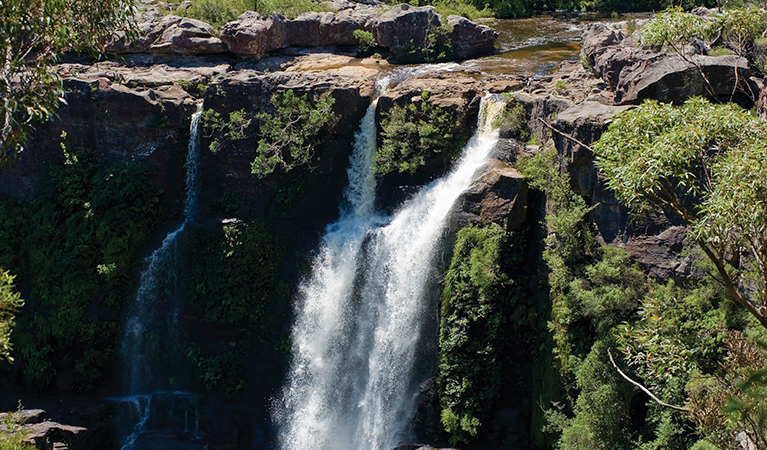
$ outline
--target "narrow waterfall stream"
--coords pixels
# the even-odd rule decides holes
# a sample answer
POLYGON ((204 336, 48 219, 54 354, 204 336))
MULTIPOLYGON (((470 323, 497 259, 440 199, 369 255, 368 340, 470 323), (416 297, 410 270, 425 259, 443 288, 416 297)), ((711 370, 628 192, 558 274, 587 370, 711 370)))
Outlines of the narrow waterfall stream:
POLYGON ((275 415, 280 428, 279 442, 281 449, 375 450, 391 448, 408 435, 407 427, 413 417, 414 399, 421 381, 416 373, 425 324, 435 321, 433 303, 436 285, 436 262, 446 222, 456 200, 470 186, 478 171, 487 161, 498 139, 494 121, 506 105, 486 96, 481 105, 478 130, 466 146, 462 156, 449 174, 425 187, 390 217, 377 216, 374 209, 375 181, 371 168, 375 144, 375 102, 370 106, 357 134, 349 172, 349 181, 340 218, 328 227, 308 280, 302 284, 297 302, 297 316, 293 331, 293 364, 275 415))
MULTIPOLYGON (((195 217, 199 192, 198 178, 200 153, 200 140, 199 131, 203 105, 201 101, 191 118, 188 151, 185 164, 185 194, 183 222, 175 229, 167 234, 162 243, 145 261, 145 267, 141 275, 135 302, 128 317, 123 341, 124 389, 129 396, 126 400, 137 419, 137 423, 122 445, 123 450, 132 450, 136 440, 142 431, 151 413, 152 392, 160 387, 153 369, 157 367, 156 360, 160 357, 147 338, 150 330, 156 330, 156 323, 164 318, 157 317, 159 306, 165 303, 161 297, 160 286, 163 277, 176 277, 175 255, 178 238, 185 228, 195 217)), ((169 328, 177 328, 172 322, 169 328)))

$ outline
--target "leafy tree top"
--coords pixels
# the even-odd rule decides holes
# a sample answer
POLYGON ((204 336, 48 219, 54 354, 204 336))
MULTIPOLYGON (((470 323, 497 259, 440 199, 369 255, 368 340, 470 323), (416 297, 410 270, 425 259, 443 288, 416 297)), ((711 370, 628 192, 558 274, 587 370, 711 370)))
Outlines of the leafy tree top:
POLYGON ((102 43, 120 30, 130 30, 134 9, 132 0, 0 0, 0 42, 3 62, 0 71, 0 162, 5 162, 17 156, 21 151, 34 125, 54 117, 56 108, 64 101, 61 78, 52 67, 64 52, 73 51, 100 54, 103 50, 102 43))
POLYGON ((734 104, 714 105, 700 98, 693 98, 680 107, 649 101, 618 116, 594 147, 598 166, 606 177, 608 186, 621 201, 634 208, 662 207, 683 219, 691 229, 692 236, 715 266, 720 281, 732 297, 767 327, 767 184, 767 121, 752 116, 734 104))

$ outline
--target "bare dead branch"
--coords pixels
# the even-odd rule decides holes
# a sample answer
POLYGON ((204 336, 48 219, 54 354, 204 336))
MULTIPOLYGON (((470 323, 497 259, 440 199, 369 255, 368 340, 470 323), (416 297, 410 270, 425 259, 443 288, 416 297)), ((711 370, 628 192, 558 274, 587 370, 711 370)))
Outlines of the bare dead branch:
POLYGON ((648 389, 639 383, 633 380, 629 377, 619 368, 615 362, 611 353, 611 349, 609 347, 607 351, 610 361, 613 366, 623 378, 629 382, 637 387, 644 392, 657 403, 662 406, 670 408, 676 410, 690 413, 692 411, 689 408, 672 405, 664 402, 659 399, 648 389))

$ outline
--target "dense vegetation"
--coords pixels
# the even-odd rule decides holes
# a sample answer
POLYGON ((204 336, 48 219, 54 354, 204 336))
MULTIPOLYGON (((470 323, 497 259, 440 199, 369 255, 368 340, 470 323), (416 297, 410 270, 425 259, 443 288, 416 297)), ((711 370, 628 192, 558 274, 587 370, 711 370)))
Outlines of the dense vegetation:
MULTIPOLYGON (((284 251, 276 236, 270 232, 263 219, 249 222, 232 222, 214 231, 199 229, 194 230, 189 247, 190 279, 194 280, 190 293, 191 303, 190 313, 199 318, 200 322, 228 337, 220 340, 203 339, 191 335, 187 355, 194 367, 195 377, 205 389, 231 397, 244 389, 247 360, 255 346, 261 345, 278 353, 287 346, 285 332, 281 329, 289 310, 289 288, 279 277, 284 257, 284 251)), ((274 370, 280 369, 279 361, 274 360, 274 370)))
POLYGON ((251 165, 251 172, 261 178, 273 173, 277 168, 288 171, 298 166, 311 165, 315 147, 320 141, 321 132, 325 130, 335 122, 336 117, 332 108, 336 100, 327 92, 313 102, 307 99, 307 94, 300 96, 294 94, 292 89, 271 95, 271 111, 252 114, 242 110, 234 111, 229 114, 228 120, 224 120, 219 113, 210 109, 203 112, 202 125, 207 136, 213 138, 209 148, 214 153, 218 152, 222 146, 231 141, 244 140, 252 133, 257 133, 259 139, 255 157, 251 165))
POLYGON ((458 234, 450 267, 445 278, 442 294, 438 380, 441 406, 441 419, 452 445, 476 442, 486 425, 494 408, 502 395, 515 387, 514 366, 521 360, 520 349, 535 340, 536 313, 526 297, 525 280, 517 269, 523 260, 521 234, 508 232, 495 223, 487 226, 472 226, 462 229, 458 234))
POLYGON ((133 277, 136 252, 146 244, 151 232, 165 216, 159 192, 151 187, 151 175, 145 166, 138 164, 106 165, 93 150, 63 148, 64 163, 51 169, 51 185, 39 198, 31 202, 24 202, 11 198, 0 198, 0 265, 18 276, 17 281, 28 286, 31 298, 35 298, 36 314, 19 316, 13 334, 16 359, 13 369, 19 376, 41 391, 50 385, 59 371, 73 368, 75 388, 86 389, 111 374, 118 330, 116 312, 135 295, 133 277), (99 315, 114 316, 110 321, 99 315))
POLYGON ((413 173, 430 159, 440 154, 445 161, 449 161, 459 153, 467 138, 456 119, 456 111, 439 107, 428 101, 429 91, 423 91, 421 101, 410 103, 404 106, 394 105, 382 121, 382 144, 374 156, 374 170, 379 176, 395 171, 413 173))

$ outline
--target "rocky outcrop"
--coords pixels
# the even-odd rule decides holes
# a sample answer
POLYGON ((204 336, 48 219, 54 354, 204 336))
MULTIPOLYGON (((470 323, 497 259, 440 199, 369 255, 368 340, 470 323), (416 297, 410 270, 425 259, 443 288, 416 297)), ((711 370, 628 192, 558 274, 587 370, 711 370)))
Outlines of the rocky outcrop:
POLYGON ((106 51, 114 53, 170 53, 184 55, 193 55, 223 53, 227 50, 211 25, 198 20, 169 15, 161 19, 139 24, 139 37, 135 40, 128 42, 124 39, 106 45, 106 51))
POLYGON ((494 44, 498 36, 497 32, 489 27, 483 25, 479 25, 461 16, 452 15, 447 18, 447 25, 451 27, 452 31, 450 36, 452 43, 454 56, 457 61, 494 53, 495 49, 494 44))
POLYGON ((87 428, 59 423, 49 420, 46 411, 39 409, 23 410, 18 413, 0 413, 0 433, 9 433, 21 432, 25 433, 24 441, 33 445, 39 449, 45 449, 52 448, 59 449, 82 450, 89 448, 89 439, 92 435, 87 428), (14 422, 17 424, 9 431, 5 425, 6 421, 14 422))
POLYGON ((412 45, 416 48, 422 48, 427 46, 427 35, 442 24, 442 19, 433 6, 414 7, 408 4, 400 4, 374 19, 370 25, 374 38, 379 45, 392 49, 396 49, 408 44, 412 45))
POLYGON ((240 16, 237 21, 227 23, 221 30, 221 39, 230 51, 240 56, 255 56, 259 57, 270 51, 288 47, 289 43, 286 34, 287 27, 285 18, 281 16, 261 16, 254 12, 248 11, 240 16))
POLYGON ((245 57, 260 57, 269 52, 290 47, 354 46, 360 44, 353 33, 357 30, 371 32, 378 46, 394 50, 406 47, 416 49, 429 47, 428 36, 440 27, 446 24, 453 28, 449 36, 457 59, 466 59, 492 53, 497 35, 490 27, 478 25, 460 16, 451 16, 445 24, 433 6, 417 7, 402 3, 381 14, 381 10, 374 7, 360 6, 336 12, 317 13, 313 12, 305 13, 291 21, 281 16, 261 16, 254 12, 246 12, 236 20, 225 25, 221 33, 221 39, 232 53, 245 57))
POLYGON ((526 219, 527 199, 527 184, 522 175, 517 170, 506 163, 497 159, 491 159, 485 171, 462 196, 460 201, 462 205, 461 210, 465 218, 471 222, 479 222, 484 224, 493 223, 505 224, 513 228, 523 223, 526 219))
MULTIPOLYGON (((695 96, 729 100, 733 97, 753 90, 749 84, 750 72, 747 60, 739 56, 729 55, 714 57, 705 55, 705 45, 687 45, 683 54, 645 49, 638 45, 638 32, 628 37, 621 24, 593 24, 584 31, 582 45, 582 55, 596 76, 601 77, 614 91, 614 101, 621 103, 637 103, 649 98, 667 102, 679 102, 695 96)), ((741 95, 738 99, 747 102, 746 95, 741 95)))
MULTIPOLYGON (((0 172, 0 193, 30 200, 36 196, 47 180, 48 165, 62 160, 61 144, 95 149, 107 163, 124 163, 130 161, 146 161, 154 165, 157 185, 171 195, 184 190, 175 183, 182 175, 182 168, 172 162, 185 155, 190 117, 195 108, 193 97, 174 82, 160 84, 157 79, 145 79, 135 76, 130 84, 119 76, 120 71, 87 71, 76 78, 66 79, 65 84, 67 104, 58 110, 58 120, 48 122, 39 126, 25 150, 12 166, 0 172)), ((144 73, 155 73, 151 69, 144 73)))

